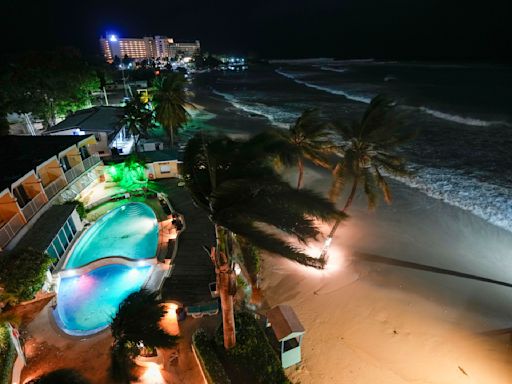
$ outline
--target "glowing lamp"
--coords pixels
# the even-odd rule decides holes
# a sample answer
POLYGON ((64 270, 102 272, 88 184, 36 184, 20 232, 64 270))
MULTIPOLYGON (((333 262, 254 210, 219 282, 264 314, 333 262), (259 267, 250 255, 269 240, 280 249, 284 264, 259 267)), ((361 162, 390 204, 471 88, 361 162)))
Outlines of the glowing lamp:
POLYGON ((115 35, 110 35, 109 40, 109 41, 113 42, 117 42, 118 40, 117 36, 115 35))

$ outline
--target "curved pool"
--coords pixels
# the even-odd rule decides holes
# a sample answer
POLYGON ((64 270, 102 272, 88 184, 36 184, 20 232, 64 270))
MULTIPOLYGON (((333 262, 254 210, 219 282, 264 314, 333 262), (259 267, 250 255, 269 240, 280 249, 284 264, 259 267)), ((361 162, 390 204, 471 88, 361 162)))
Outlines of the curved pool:
POLYGON ((62 278, 59 286, 57 306, 53 312, 56 322, 63 331, 71 335, 89 335, 100 331, 108 326, 118 309, 119 304, 130 294, 140 289, 147 280, 152 266, 134 267, 118 264, 112 264, 95 269, 82 275, 62 278))
POLYGON ((72 250, 65 265, 65 269, 78 268, 102 258, 114 256, 120 256, 132 259, 145 259, 155 257, 158 243, 158 222, 155 214, 149 206, 143 203, 132 202, 114 209, 97 220, 83 235, 72 250))

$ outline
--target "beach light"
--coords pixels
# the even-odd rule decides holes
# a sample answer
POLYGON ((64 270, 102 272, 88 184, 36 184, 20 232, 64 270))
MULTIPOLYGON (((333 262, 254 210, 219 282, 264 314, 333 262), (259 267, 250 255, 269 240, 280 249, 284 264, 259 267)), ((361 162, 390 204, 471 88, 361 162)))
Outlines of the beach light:
POLYGON ((165 380, 162 376, 159 366, 155 363, 150 362, 152 363, 148 363, 147 368, 143 375, 139 378, 141 383, 150 384, 165 384, 165 380))

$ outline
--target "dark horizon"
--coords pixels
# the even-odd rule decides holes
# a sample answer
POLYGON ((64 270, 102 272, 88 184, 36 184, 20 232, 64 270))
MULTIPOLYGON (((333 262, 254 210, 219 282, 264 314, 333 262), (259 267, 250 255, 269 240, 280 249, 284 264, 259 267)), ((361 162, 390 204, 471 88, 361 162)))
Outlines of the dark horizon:
POLYGON ((3 53, 31 50, 44 50, 62 46, 75 46, 87 55, 100 55, 98 38, 108 32, 114 32, 123 37, 166 35, 179 41, 200 40, 204 52, 242 54, 262 58, 284 58, 331 57, 343 59, 364 58, 387 59, 463 61, 467 60, 490 61, 509 61, 512 56, 512 38, 507 23, 512 7, 504 0, 491 0, 484 3, 466 2, 462 5, 451 2, 418 0, 413 4, 405 0, 348 0, 344 1, 318 0, 274 1, 271 6, 227 0, 220 4, 200 0, 189 4, 178 4, 157 0, 147 5, 132 0, 118 1, 91 1, 72 4, 63 0, 52 0, 46 3, 29 1, 19 4, 11 2, 2 6, 2 26, 5 30, 4 36, 13 36, 5 41, 3 53))

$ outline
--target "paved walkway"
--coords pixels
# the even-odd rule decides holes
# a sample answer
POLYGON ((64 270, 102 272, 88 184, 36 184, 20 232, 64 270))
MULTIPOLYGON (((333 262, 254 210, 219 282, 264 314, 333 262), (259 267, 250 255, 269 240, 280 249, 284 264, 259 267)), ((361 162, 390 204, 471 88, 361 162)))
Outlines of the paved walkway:
POLYGON ((163 283, 162 296, 164 300, 175 300, 186 306, 197 304, 211 300, 208 283, 215 281, 214 267, 208 255, 204 250, 204 246, 210 247, 214 242, 214 228, 206 213, 200 208, 195 206, 188 191, 183 187, 177 187, 178 180, 173 179, 158 182, 168 195, 169 199, 175 210, 184 215, 186 228, 179 236, 177 253, 174 262, 173 270, 169 278, 163 283))

